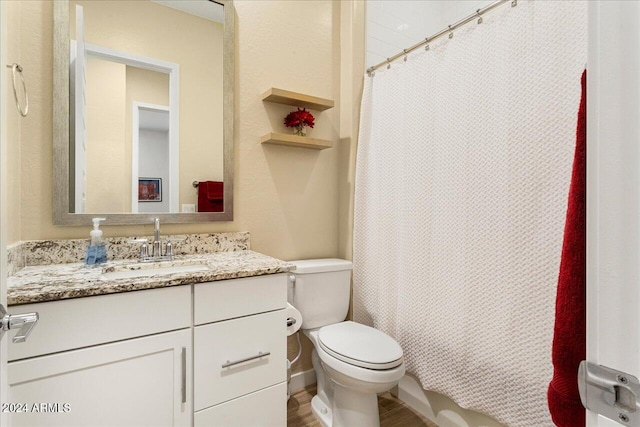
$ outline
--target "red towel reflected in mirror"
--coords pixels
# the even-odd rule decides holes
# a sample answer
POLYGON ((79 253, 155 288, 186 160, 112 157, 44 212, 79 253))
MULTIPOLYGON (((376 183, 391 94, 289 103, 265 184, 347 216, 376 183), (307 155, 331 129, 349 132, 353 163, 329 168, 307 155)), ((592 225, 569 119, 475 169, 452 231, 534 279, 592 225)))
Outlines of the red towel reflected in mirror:
POLYGON ((224 188, 223 182, 217 181, 200 181, 198 184, 198 212, 224 212, 224 188))

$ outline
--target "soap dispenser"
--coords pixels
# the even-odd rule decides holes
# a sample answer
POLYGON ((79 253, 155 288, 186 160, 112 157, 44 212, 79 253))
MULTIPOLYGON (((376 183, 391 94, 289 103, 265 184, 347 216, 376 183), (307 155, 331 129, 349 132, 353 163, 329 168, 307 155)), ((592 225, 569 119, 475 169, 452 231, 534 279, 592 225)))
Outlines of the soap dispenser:
POLYGON ((93 218, 92 220, 94 229, 90 233, 91 242, 87 249, 85 260, 85 265, 93 265, 105 263, 107 259, 106 247, 102 238, 102 232, 99 228, 100 222, 106 220, 106 218, 93 218))

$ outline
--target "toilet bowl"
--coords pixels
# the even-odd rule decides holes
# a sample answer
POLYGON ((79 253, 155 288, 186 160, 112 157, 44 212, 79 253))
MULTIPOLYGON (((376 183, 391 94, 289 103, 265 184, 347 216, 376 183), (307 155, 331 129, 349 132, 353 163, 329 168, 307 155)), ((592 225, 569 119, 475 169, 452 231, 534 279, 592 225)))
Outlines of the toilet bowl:
POLYGON ((312 398, 312 411, 324 427, 379 427, 377 394, 386 392, 396 385, 405 373, 402 349, 395 340, 377 329, 350 321, 345 321, 350 295, 350 275, 351 265, 349 261, 334 259, 292 261, 297 266, 290 279, 289 300, 302 314, 302 330, 314 345, 312 359, 317 381, 317 395, 312 398))
POLYGON ((318 384, 318 393, 312 400, 312 411, 325 427, 354 426, 379 426, 379 418, 377 394, 388 391, 397 384, 405 372, 401 348, 392 338, 375 329, 352 322, 344 322, 316 329, 304 331, 314 345, 313 358, 318 384), (333 331, 334 338, 339 338, 339 332, 344 334, 345 342, 333 342, 328 346, 323 339, 324 330, 343 325, 348 327, 343 330, 333 331), (362 352, 366 347, 356 350, 357 341, 362 341, 363 334, 378 351, 362 352), (347 338, 354 338, 353 349, 348 343, 347 338), (331 344, 345 344, 347 348, 336 346, 331 344), (380 357, 394 353, 392 357, 380 357), (379 348, 384 345, 385 349, 379 348))

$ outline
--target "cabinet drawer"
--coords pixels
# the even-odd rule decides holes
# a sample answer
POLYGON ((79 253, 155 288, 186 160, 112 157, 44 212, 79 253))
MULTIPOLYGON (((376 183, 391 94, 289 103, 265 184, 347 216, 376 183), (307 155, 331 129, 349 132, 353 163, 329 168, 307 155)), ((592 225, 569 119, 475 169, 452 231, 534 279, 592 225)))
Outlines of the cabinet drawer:
POLYGON ((285 308, 287 299, 287 274, 275 274, 254 277, 233 279, 194 285, 194 323, 197 325, 235 318, 285 308))
POLYGON ((284 309, 271 312, 196 327, 194 334, 194 410, 201 410, 286 380, 286 322, 284 309), (271 354, 224 367, 225 365, 257 356, 259 352, 271 354))
MULTIPOLYGON (((9 341, 9 361, 132 338, 189 327, 191 323, 191 286, 179 286, 174 287, 121 293, 23 305, 12 307, 10 311, 14 314, 32 312, 38 312, 40 317, 28 340, 24 343, 14 344, 9 341)), ((8 336, 13 337, 17 332, 10 332, 8 336)))
POLYGON ((194 427, 282 427, 287 425, 286 407, 287 383, 283 382, 274 386, 195 413, 194 422, 194 427))

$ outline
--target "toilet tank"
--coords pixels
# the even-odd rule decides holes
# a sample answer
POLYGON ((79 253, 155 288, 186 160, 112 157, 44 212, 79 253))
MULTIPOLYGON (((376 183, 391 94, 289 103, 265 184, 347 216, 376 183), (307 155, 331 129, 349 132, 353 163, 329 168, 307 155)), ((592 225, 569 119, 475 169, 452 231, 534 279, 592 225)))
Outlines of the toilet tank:
POLYGON ((344 321, 349 310, 352 262, 339 259, 312 259, 306 260, 291 261, 297 268, 291 272, 295 278, 294 284, 290 280, 288 292, 288 302, 299 310, 302 316, 302 329, 309 329, 316 328, 344 321))

